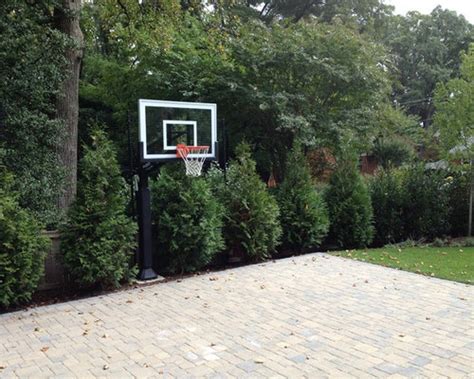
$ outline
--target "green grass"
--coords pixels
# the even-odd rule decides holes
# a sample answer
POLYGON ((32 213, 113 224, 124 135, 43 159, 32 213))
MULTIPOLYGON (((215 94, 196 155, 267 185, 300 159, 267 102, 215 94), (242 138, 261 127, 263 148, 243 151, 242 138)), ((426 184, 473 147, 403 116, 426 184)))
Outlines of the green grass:
POLYGON ((383 248, 359 250, 352 250, 340 251, 333 253, 334 255, 353 259, 413 272, 424 275, 466 283, 474 284, 474 247, 387 247, 383 248))

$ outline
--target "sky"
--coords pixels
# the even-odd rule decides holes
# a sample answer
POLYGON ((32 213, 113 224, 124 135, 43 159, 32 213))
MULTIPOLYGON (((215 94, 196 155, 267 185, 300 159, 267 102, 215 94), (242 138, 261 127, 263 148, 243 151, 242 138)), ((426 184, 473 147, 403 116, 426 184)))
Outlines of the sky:
POLYGON ((415 10, 425 14, 430 13, 437 5, 441 5, 442 8, 456 11, 458 14, 462 14, 470 23, 474 24, 474 0, 384 0, 384 3, 395 6, 395 13, 405 15, 409 11, 415 10))

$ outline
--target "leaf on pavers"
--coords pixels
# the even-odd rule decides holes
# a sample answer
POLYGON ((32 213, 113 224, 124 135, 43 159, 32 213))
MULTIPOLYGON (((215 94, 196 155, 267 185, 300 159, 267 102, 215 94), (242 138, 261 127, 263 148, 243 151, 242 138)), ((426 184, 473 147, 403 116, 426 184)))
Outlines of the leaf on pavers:
POLYGON ((103 338, 108 338, 108 335, 107 334, 103 334, 102 337, 103 338))
POLYGON ((397 335, 402 338, 405 337, 405 336, 406 335, 402 334, 397 335))
POLYGON ((217 281, 219 278, 215 276, 213 277, 209 277, 209 280, 212 281, 217 281))
POLYGON ((261 284, 263 285, 260 285, 260 289, 265 289, 265 285, 261 284))
POLYGON ((352 287, 356 287, 356 286, 355 282, 352 286, 352 287))
POLYGON ((108 370, 109 368, 110 367, 106 364, 103 366, 103 370, 108 370))
MULTIPOLYGON (((177 283, 181 283, 182 281, 182 279, 177 279, 177 283)), ((197 273, 196 275, 198 275, 197 273)))
POLYGON ((49 347, 47 346, 45 346, 41 348, 40 351, 44 353, 49 350, 49 347))
POLYGON ((460 300, 467 301, 467 299, 462 297, 459 297, 460 300))
POLYGON ((5 369, 7 366, 4 366, 0 365, 0 371, 5 369))
POLYGON ((185 296, 184 299, 187 299, 185 300, 189 299, 189 296, 185 296))
POLYGON ((89 331, 87 328, 86 331, 85 329, 82 335, 84 336, 88 335, 89 331))
POLYGON ((126 303, 133 303, 133 301, 129 299, 129 300, 126 301, 126 303))
POLYGON ((425 320, 431 320, 431 318, 429 317, 425 317, 425 320))
POLYGON ((145 363, 144 362, 143 367, 148 368, 151 366, 147 363, 145 363))
POLYGON ((198 295, 196 295, 196 298, 200 298, 200 296, 198 295))
POLYGON ((367 280, 363 281, 366 283, 369 283, 369 281, 367 280))
POLYGON ((39 332, 42 330, 38 327, 35 327, 34 330, 35 332, 39 332))
POLYGON ((260 358, 256 358, 254 361, 254 363, 259 364, 263 364, 264 362, 264 360, 260 358))

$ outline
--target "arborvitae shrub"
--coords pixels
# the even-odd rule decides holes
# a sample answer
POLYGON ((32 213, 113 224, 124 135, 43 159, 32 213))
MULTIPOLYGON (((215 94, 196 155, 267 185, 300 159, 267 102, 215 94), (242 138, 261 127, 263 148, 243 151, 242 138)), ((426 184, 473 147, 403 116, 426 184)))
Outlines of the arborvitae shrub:
POLYGON ((405 233, 405 239, 409 238, 414 239, 441 237, 449 232, 449 199, 448 195, 449 185, 446 181, 446 176, 443 171, 431 170, 427 170, 420 164, 406 169, 404 172, 403 185, 403 214, 405 233))
POLYGON ((130 267, 131 257, 136 246, 135 238, 137 226, 126 214, 127 198, 126 193, 127 189, 116 158, 116 151, 104 132, 97 129, 92 132, 92 145, 84 147, 84 154, 79 164, 78 196, 68 212, 68 222, 62 229, 62 237, 61 250, 63 254, 65 267, 77 283, 83 286, 101 285, 105 287, 112 286, 118 286, 121 281, 129 279, 133 272, 130 267))
POLYGON ((157 180, 153 181, 151 186, 156 242, 159 258, 165 265, 169 272, 180 273, 198 270, 210 263, 216 254, 224 248, 224 244, 222 235, 223 213, 223 208, 213 195, 209 183, 202 177, 187 177, 182 166, 178 170, 171 166, 163 168, 157 180))
POLYGON ((321 194, 317 191, 312 181, 308 164, 302 151, 299 146, 295 146, 288 156, 285 171, 285 177, 278 190, 277 194, 277 198, 280 209, 280 219, 283 232, 282 237, 282 243, 285 248, 293 249, 299 251, 318 246, 327 233, 329 225, 329 221, 326 206, 321 194))
POLYGON ((0 162, 0 308, 29 301, 38 284, 43 272, 45 255, 50 245, 49 239, 41 235, 41 225, 26 211, 20 208, 18 202, 18 195, 12 191, 12 176, 7 174, 0 162))
POLYGON ((354 248, 365 247, 371 243, 373 236, 373 212, 370 197, 367 186, 359 172, 355 159, 345 158, 339 161, 335 170, 331 176, 328 188, 325 193, 325 198, 329 213, 330 226, 329 239, 339 247, 344 248, 354 248))
POLYGON ((224 234, 227 246, 237 256, 242 253, 251 260, 259 260, 269 257, 279 243, 282 230, 279 221, 279 207, 274 197, 269 194, 265 185, 256 172, 256 163, 251 157, 249 144, 240 144, 236 150, 236 159, 231 162, 227 171, 226 185, 220 192, 220 200, 226 209, 224 234))
POLYGON ((371 180, 369 185, 374 216, 374 222, 375 232, 373 244, 377 246, 383 246, 389 243, 399 242, 404 239, 403 216, 402 208, 404 196, 402 177, 400 171, 391 169, 393 170, 380 170, 371 180))
POLYGON ((472 176, 474 173, 469 167, 464 167, 460 166, 460 167, 447 173, 446 182, 448 186, 449 205, 450 211, 449 218, 450 228, 450 235, 454 237, 465 236, 468 234, 469 204, 469 198, 472 176))

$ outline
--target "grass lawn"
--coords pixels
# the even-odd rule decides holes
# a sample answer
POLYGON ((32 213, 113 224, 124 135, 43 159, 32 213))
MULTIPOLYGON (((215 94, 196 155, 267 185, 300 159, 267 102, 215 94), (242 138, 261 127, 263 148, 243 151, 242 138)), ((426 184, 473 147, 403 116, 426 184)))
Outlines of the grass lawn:
POLYGON ((474 247, 408 247, 404 248, 392 247, 386 247, 384 248, 340 251, 333 253, 334 255, 349 258, 399 269, 418 273, 424 275, 466 283, 474 284, 474 247))

